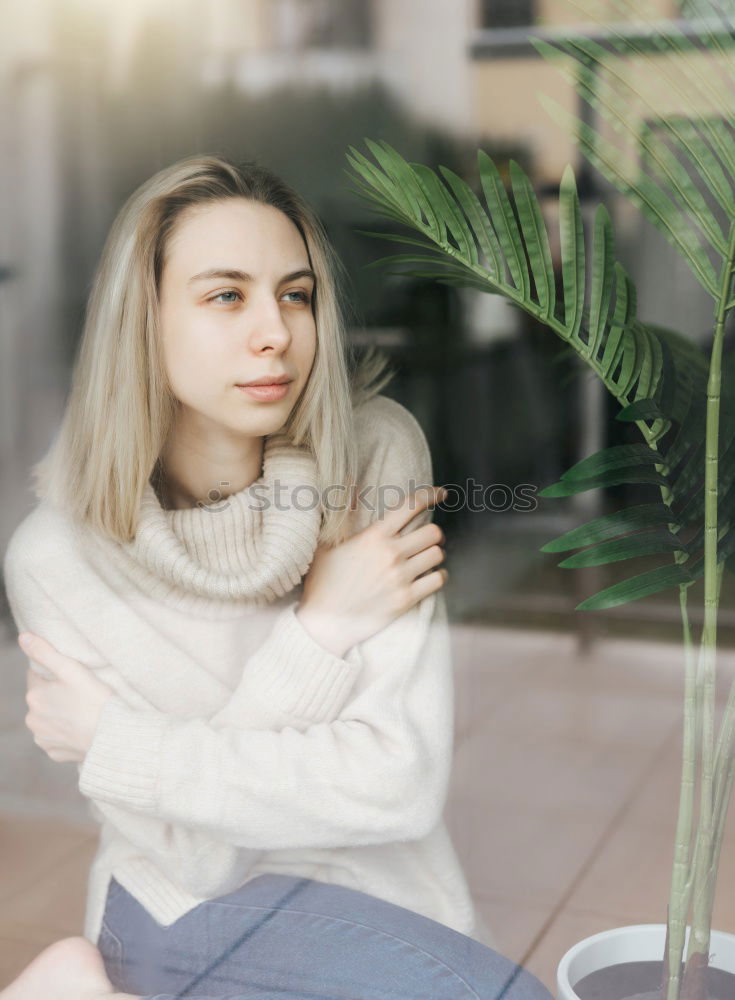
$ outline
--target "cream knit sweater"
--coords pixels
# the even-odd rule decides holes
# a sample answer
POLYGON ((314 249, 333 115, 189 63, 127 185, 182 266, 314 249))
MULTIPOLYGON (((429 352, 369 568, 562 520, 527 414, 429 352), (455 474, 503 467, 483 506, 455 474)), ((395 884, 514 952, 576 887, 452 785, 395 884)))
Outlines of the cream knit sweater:
MULTIPOLYGON (((472 899, 442 818, 451 766, 453 741, 452 667, 443 593, 434 594, 340 659, 323 648, 302 627, 295 611, 318 539, 319 513, 310 499, 316 484, 314 457, 278 432, 265 438, 263 475, 249 487, 216 504, 182 510, 164 510, 150 484, 145 488, 136 539, 124 546, 75 525, 47 501, 41 501, 14 531, 3 561, 7 594, 18 629, 33 631, 90 668, 116 692, 103 709, 93 741, 79 771, 79 787, 102 826, 99 847, 89 875, 84 935, 96 943, 111 874, 162 924, 169 925, 200 902, 233 891, 259 874, 273 872, 307 877, 354 888, 410 909, 491 944, 486 930, 476 923, 472 899)), ((380 394, 354 409, 365 503, 354 514, 356 531, 375 520, 376 486, 433 484, 430 454, 420 425, 402 405, 380 394)), ((422 511, 401 533, 431 521, 432 511, 422 511)))

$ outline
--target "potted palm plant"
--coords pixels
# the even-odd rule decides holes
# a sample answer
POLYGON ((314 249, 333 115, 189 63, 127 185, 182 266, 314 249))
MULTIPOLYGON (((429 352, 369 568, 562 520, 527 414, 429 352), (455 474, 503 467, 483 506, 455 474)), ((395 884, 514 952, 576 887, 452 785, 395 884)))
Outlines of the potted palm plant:
MULTIPOLYGON (((723 571, 735 572, 735 399, 729 359, 722 353, 726 322, 735 305, 735 140, 729 124, 735 91, 735 64, 729 44, 734 25, 723 19, 684 34, 675 23, 646 37, 612 31, 607 47, 583 35, 532 40, 543 57, 561 63, 579 93, 618 134, 633 141, 639 157, 632 165, 608 137, 542 97, 551 113, 569 123, 582 154, 667 238, 713 302, 713 335, 709 355, 683 333, 638 318, 636 287, 617 256, 611 219, 603 203, 597 206, 590 240, 586 236, 574 172, 567 166, 559 190, 559 238, 563 295, 558 296, 547 227, 530 179, 515 161, 510 163, 510 191, 492 159, 478 151, 479 192, 451 170, 407 162, 388 143, 365 140, 372 160, 351 146, 348 156, 355 188, 379 213, 404 228, 391 234, 370 234, 410 246, 410 251, 373 262, 397 264, 401 272, 503 296, 554 332, 600 380, 619 406, 615 419, 635 425, 642 441, 605 448, 575 465, 538 495, 557 498, 620 483, 648 484, 653 499, 598 517, 547 543, 542 552, 576 552, 559 564, 567 568, 607 564, 645 555, 661 563, 590 596, 576 610, 605 609, 677 587, 683 632, 684 686, 682 775, 667 923, 619 929, 585 940, 565 955, 559 967, 559 1000, 582 1000, 591 995, 618 1000, 637 994, 668 1000, 731 1000, 735 995, 735 936, 710 931, 717 871, 735 768, 735 686, 716 732, 715 678, 718 610, 723 571), (663 118, 643 88, 633 89, 622 60, 635 56, 646 59, 653 49, 670 60, 656 66, 678 101, 679 115, 663 118), (688 588, 704 578, 703 626, 697 651, 687 611, 688 588), (657 960, 656 983, 643 989, 622 982, 622 964, 657 960), (630 114, 632 96, 661 126, 640 131, 630 114), (694 51, 710 52, 718 61, 717 83, 694 51), (580 981, 589 976, 608 982, 592 995, 580 981)), ((631 15, 629 0, 614 0, 606 5, 631 15)))

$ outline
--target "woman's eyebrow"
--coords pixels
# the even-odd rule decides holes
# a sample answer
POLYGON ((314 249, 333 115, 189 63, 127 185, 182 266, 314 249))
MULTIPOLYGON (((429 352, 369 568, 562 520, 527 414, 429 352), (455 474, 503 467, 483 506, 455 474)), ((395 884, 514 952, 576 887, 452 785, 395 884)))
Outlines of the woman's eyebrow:
MULTIPOLYGON (((197 274, 188 279, 187 284, 191 284, 197 281, 218 278, 235 281, 248 282, 253 280, 251 275, 237 269, 224 269, 214 268, 197 274)), ((315 282, 315 275, 312 269, 308 268, 291 272, 285 275, 280 279, 281 283, 298 279, 304 277, 309 278, 315 282)))

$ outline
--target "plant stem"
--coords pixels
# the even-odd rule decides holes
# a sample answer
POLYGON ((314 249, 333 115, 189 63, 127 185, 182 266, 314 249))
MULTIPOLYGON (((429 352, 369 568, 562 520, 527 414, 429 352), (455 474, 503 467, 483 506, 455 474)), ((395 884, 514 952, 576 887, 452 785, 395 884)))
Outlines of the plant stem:
MULTIPOLYGON (((723 837, 735 770, 735 715, 733 711, 735 699, 735 683, 731 688, 719 735, 714 764, 713 839, 709 867, 703 878, 702 888, 703 892, 702 907, 706 907, 707 926, 711 927, 717 877, 723 837)), ((721 584, 724 562, 718 566, 718 589, 721 584)))
POLYGON ((731 731, 731 737, 729 757, 719 800, 716 805, 716 827, 715 852, 713 860, 713 864, 715 875, 718 867, 726 819, 731 798, 732 785, 735 774, 735 731, 731 731))
POLYGON ((702 763, 699 818, 693 875, 694 897, 692 921, 684 980, 684 998, 690 988, 696 993, 693 977, 704 974, 709 953, 710 927, 714 881, 712 877, 712 862, 715 850, 713 805, 714 789, 714 740, 717 616, 721 575, 717 560, 719 440, 719 419, 722 351, 727 304, 730 298, 735 250, 735 225, 731 225, 728 243, 728 255, 723 265, 707 388, 705 476, 704 579, 704 615, 701 668, 697 682, 701 689, 701 759, 702 763))
POLYGON ((668 944, 667 977, 662 982, 662 1000, 679 1000, 681 963, 684 947, 691 884, 689 880, 692 834, 694 797, 697 767, 696 740, 696 669, 687 609, 687 584, 679 587, 685 653, 685 690, 682 758, 680 794, 667 921, 668 925, 668 944))

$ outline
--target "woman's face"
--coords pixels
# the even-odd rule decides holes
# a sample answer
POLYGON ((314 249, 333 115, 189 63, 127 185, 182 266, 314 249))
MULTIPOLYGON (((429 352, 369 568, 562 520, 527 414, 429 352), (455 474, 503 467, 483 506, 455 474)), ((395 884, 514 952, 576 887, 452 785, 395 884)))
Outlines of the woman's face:
POLYGON ((186 209, 180 216, 167 244, 160 289, 160 325, 165 365, 174 394, 190 419, 203 430, 219 429, 249 436, 263 436, 282 428, 307 382, 316 352, 316 326, 312 310, 314 279, 304 242, 296 226, 283 213, 270 206, 238 197, 186 209), (291 379, 282 398, 271 401, 257 397, 237 385, 267 376, 284 375, 291 379))

